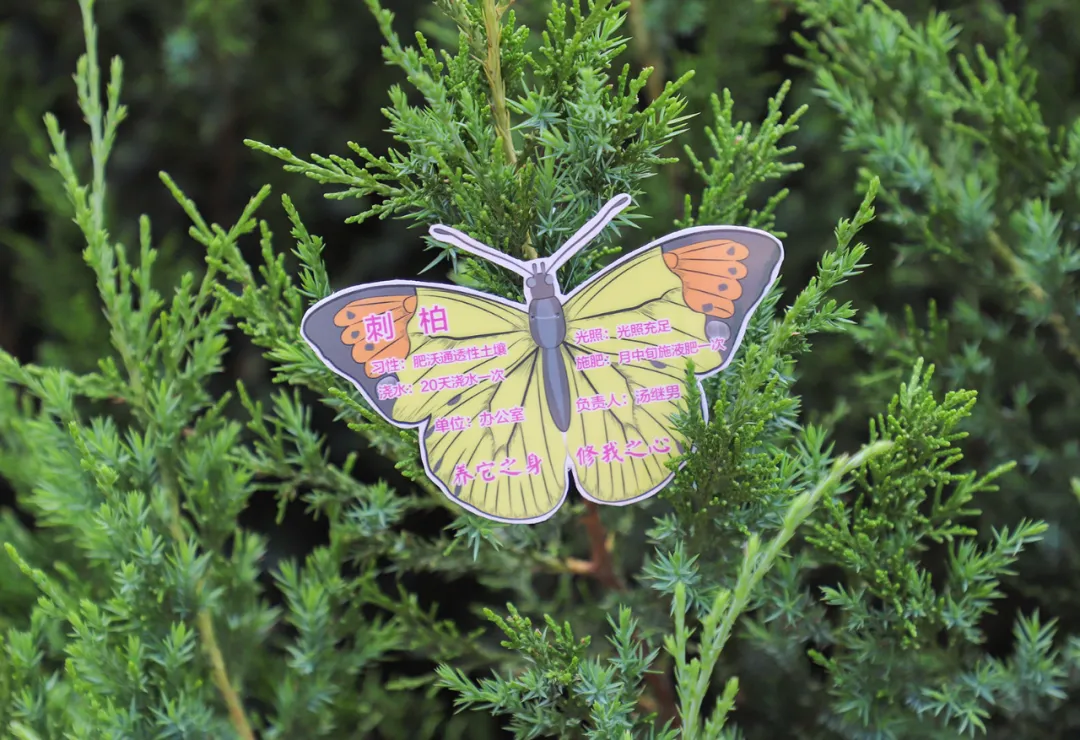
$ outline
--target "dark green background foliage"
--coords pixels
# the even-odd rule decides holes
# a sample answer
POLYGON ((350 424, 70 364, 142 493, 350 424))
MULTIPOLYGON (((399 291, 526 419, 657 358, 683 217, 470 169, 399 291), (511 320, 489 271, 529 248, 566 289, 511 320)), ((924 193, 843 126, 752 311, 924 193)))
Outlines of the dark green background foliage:
POLYGON ((1080 7, 1074 1, 646 0, 585 3, 467 0, 369 2, 250 0, 7 0, 0 22, 0 534, 0 731, 2 738, 745 738, 1067 738, 1080 733, 1080 298, 1076 283, 1080 196, 1080 49, 1073 43, 1080 7), (639 506, 596 511, 574 497, 552 520, 536 526, 500 527, 451 506, 422 475, 414 437, 385 425, 298 340, 302 311, 335 288, 418 273, 517 297, 521 286, 501 270, 447 252, 423 236, 430 223, 447 223, 513 255, 549 254, 608 198, 629 191, 636 203, 561 275, 565 288, 580 283, 620 251, 694 222, 769 228, 785 239, 785 269, 728 371, 706 383, 711 422, 687 413, 679 431, 697 447, 670 488, 639 506))

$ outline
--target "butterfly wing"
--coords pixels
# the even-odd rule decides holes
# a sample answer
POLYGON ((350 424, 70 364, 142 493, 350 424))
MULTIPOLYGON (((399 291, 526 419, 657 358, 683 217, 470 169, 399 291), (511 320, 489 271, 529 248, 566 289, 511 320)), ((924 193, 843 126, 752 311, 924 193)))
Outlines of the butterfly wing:
POLYGON ((740 345, 749 319, 777 277, 784 253, 778 239, 762 231, 732 227, 699 227, 675 232, 622 258, 573 292, 565 302, 568 335, 562 351, 568 367, 574 411, 566 442, 580 493, 595 502, 623 505, 652 496, 674 476, 666 463, 684 451, 681 442, 674 438, 671 416, 684 407, 686 358, 693 360, 698 381, 725 368, 740 345))
POLYGON ((523 306, 462 288, 401 281, 348 288, 321 301, 309 310, 302 321, 302 336, 330 368, 353 383, 383 418, 402 428, 418 428, 425 471, 451 499, 475 513, 501 522, 539 522, 553 515, 567 495, 568 481, 564 438, 551 421, 540 368, 540 353, 530 334, 527 314, 523 306))

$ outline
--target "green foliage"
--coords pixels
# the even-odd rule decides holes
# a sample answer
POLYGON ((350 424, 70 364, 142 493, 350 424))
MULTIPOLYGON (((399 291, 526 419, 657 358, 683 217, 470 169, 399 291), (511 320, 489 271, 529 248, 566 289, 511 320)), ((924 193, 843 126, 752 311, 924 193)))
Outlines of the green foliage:
MULTIPOLYGON (((1003 477, 999 502, 1016 502, 1034 481, 1041 490, 1066 490, 1069 467, 1053 463, 1076 457, 1075 422, 1070 411, 1080 399, 1076 272, 1080 268, 1073 236, 1080 184, 1076 179, 1080 150, 1076 120, 1055 128, 1046 122, 1036 95, 1036 74, 1014 20, 1002 20, 995 30, 1001 48, 994 53, 979 45, 964 52, 961 29, 942 13, 916 23, 883 3, 797 3, 817 36, 800 41, 820 94, 844 120, 843 146, 859 154, 864 178, 881 177, 886 221, 895 225, 898 245, 889 280, 909 293, 944 297, 944 305, 914 306, 903 322, 872 310, 854 336, 874 360, 866 381, 895 380, 904 372, 900 357, 925 356, 940 366, 950 386, 977 389, 983 402, 974 408, 969 428, 978 430, 987 462, 996 466, 1015 459, 1021 465, 1003 477), (1055 399, 1049 409, 1039 399, 1055 399)), ((1019 510, 1064 524, 1054 556, 1076 561, 1077 549, 1067 532, 1079 523, 1073 502, 1063 497, 1039 497, 1021 509, 1010 503, 999 511, 1007 521, 1019 510)), ((880 403, 881 391, 865 393, 867 404, 880 403)))
MULTIPOLYGON (((518 256, 549 255, 616 193, 640 194, 638 182, 669 161, 657 152, 683 130, 685 102, 675 94, 691 74, 666 86, 662 95, 637 111, 639 95, 650 75, 646 70, 633 77, 627 64, 613 77, 611 64, 626 45, 618 35, 626 3, 597 2, 584 14, 577 3, 554 2, 539 48, 525 54, 528 27, 514 28, 514 12, 493 3, 445 3, 459 29, 458 52, 438 54, 418 32, 416 47, 405 47, 392 27, 393 14, 368 0, 386 38, 385 60, 402 69, 425 103, 416 107, 399 87, 390 88, 391 107, 385 110, 395 138, 405 146, 380 157, 351 142, 350 147, 363 164, 338 156, 314 156, 309 164, 284 149, 249 141, 250 145, 285 161, 287 171, 300 172, 321 183, 344 188, 329 195, 336 198, 376 196, 380 199, 350 221, 401 214, 423 222, 449 224, 492 246, 518 256), (486 35, 487 24, 501 30, 495 36, 486 35), (522 119, 510 127, 510 112, 522 119)), ((498 294, 520 297, 520 285, 475 265, 465 270, 468 283, 498 294)), ((567 291, 592 272, 598 258, 608 255, 603 238, 572 262, 564 286, 567 291)))
MULTIPOLYGON (((368 0, 389 63, 412 89, 390 85, 388 150, 348 143, 351 154, 297 156, 285 147, 245 140, 336 201, 360 200, 344 220, 358 225, 374 218, 450 224, 514 256, 549 255, 614 193, 631 192, 636 204, 568 267, 570 288, 645 233, 698 223, 733 222, 829 240, 795 224, 802 197, 791 184, 809 171, 795 146, 828 128, 803 87, 750 71, 792 6, 814 30, 798 58, 843 128, 842 143, 858 157, 860 197, 822 253, 789 238, 784 282, 761 306, 730 369, 705 383, 708 423, 694 391, 678 427, 694 446, 673 484, 643 504, 599 511, 576 500, 540 526, 502 526, 454 508, 423 474, 415 434, 388 426, 298 338, 305 308, 332 292, 331 243, 305 226, 298 197, 280 196, 290 248, 274 235, 262 187, 227 228, 216 223, 163 172, 159 182, 189 220, 185 261, 107 188, 132 114, 121 102, 122 63, 100 69, 93 0, 80 0, 86 54, 77 63, 75 95, 90 138, 72 140, 51 113, 42 132, 19 123, 49 155, 50 175, 24 161, 21 174, 79 232, 82 276, 58 281, 86 315, 67 326, 48 302, 46 325, 68 327, 38 364, 0 350, 0 470, 34 529, 5 512, 0 520, 0 736, 19 738, 483 737, 695 740, 746 737, 870 738, 1049 737, 1066 733, 1080 644, 1058 621, 1070 597, 1027 589, 1036 607, 1002 609, 1029 563, 1075 562, 1076 404, 1075 212, 1080 127, 1044 123, 1023 36, 1013 21, 991 13, 978 32, 1001 39, 999 52, 961 51, 962 30, 937 12, 922 24, 882 2, 806 0, 739 6, 746 36, 710 19, 716 3, 554 2, 546 15, 489 0, 443 0, 406 46, 389 11, 368 0), (243 517, 267 500, 290 527, 312 520, 326 526, 325 540, 302 551, 277 547, 243 517), (273 384, 230 373, 226 355, 244 340, 258 349, 273 384), (324 406, 348 435, 349 455, 338 456, 318 418, 324 406), (802 390, 843 371, 849 385, 822 400, 802 390), (875 304, 857 289, 871 279, 902 291, 875 304), (705 50, 725 41, 738 61, 727 85, 723 57, 705 50), (401 475, 372 481, 360 474, 380 458, 401 475), (699 30, 700 53, 677 51, 676 36, 699 30), (897 256, 885 279, 873 272, 892 243, 897 256), (663 85, 653 57, 679 73, 663 85), (439 522, 438 532, 417 531, 421 519, 439 522), (1033 484, 1049 495, 1026 504, 1033 484)), ((166 75, 179 89, 200 90, 220 73, 256 67, 255 4, 190 2, 165 38, 166 75)), ((449 279, 516 298, 516 278, 431 241, 449 279)), ((29 293, 46 295, 45 260, 73 231, 51 225, 41 254, 24 234, 0 233, 15 262, 36 276, 29 293)), ((275 115, 302 84, 289 73, 275 115)), ((329 86, 346 78, 327 53, 329 86)), ((314 3, 313 17, 332 18, 330 3, 314 3)))

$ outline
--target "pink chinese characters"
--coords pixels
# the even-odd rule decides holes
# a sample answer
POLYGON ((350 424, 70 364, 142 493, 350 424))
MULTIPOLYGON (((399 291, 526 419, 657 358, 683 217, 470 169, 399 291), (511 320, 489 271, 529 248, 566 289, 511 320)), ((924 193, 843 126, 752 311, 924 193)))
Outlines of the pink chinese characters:
POLYGON ((651 445, 647 445, 643 440, 629 440, 623 445, 613 441, 609 441, 601 445, 601 451, 597 451, 594 445, 590 444, 578 447, 574 454, 577 464, 586 468, 591 467, 599 462, 603 464, 625 463, 627 458, 638 459, 645 457, 650 454, 666 454, 671 451, 670 438, 665 437, 655 439, 651 445))
POLYGON ((538 454, 530 452, 522 465, 516 458, 504 458, 497 463, 493 461, 479 461, 471 470, 466 464, 459 464, 455 467, 453 482, 455 486, 463 486, 472 481, 478 479, 486 483, 491 483, 497 481, 499 477, 515 477, 524 474, 535 476, 541 475, 541 465, 543 460, 538 454))

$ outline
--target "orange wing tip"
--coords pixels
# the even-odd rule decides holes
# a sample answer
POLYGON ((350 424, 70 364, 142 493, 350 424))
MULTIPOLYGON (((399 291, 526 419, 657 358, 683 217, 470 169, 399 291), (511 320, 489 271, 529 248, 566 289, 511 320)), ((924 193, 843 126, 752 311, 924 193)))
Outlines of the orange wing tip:
POLYGON ((724 319, 731 318, 735 312, 735 302, 743 295, 743 289, 740 281, 748 275, 747 266, 741 262, 751 253, 746 245, 727 239, 714 239, 684 246, 665 252, 663 256, 666 265, 681 281, 683 289, 683 298, 687 306, 696 312, 724 319))
POLYGON ((417 306, 416 295, 391 295, 359 299, 349 303, 336 313, 333 320, 335 325, 343 329, 339 340, 344 344, 352 347, 351 356, 356 363, 364 365, 366 376, 373 378, 383 374, 381 366, 376 368, 370 363, 375 360, 405 359, 410 351, 410 343, 407 332, 408 323, 414 314, 417 306), (368 341, 368 329, 365 320, 372 316, 384 317, 379 323, 379 329, 384 333, 374 341, 368 341), (384 318, 389 313, 389 321, 384 318))

